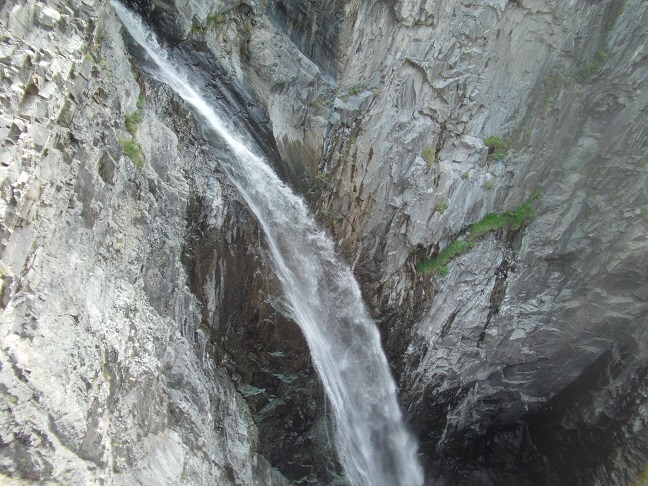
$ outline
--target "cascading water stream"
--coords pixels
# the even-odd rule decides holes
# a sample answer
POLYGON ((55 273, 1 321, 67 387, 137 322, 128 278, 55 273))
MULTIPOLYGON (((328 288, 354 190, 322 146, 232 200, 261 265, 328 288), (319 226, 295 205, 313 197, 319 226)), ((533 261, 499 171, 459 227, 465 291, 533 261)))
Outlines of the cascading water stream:
POLYGON ((302 200, 285 185, 262 158, 254 154, 233 132, 188 80, 182 67, 173 62, 152 33, 138 17, 116 1, 112 0, 111 4, 130 35, 145 51, 155 65, 152 75, 175 90, 227 144, 236 157, 224 168, 258 219, 264 230, 289 307, 305 337, 334 414, 336 447, 341 463, 350 482, 355 486, 417 486, 423 483, 422 470, 416 458, 416 444, 404 426, 396 395, 396 387, 380 344, 379 334, 363 303, 358 285, 348 267, 337 259, 332 241, 318 228, 302 200))

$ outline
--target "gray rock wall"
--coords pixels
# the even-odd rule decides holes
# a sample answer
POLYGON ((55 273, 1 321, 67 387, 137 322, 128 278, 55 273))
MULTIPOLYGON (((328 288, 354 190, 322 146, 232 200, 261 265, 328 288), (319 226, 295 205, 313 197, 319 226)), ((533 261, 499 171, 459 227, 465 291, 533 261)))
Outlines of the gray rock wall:
MULTIPOLYGON (((465 1, 329 2, 130 1, 192 64, 224 82, 234 115, 248 122, 284 178, 307 197, 361 281, 364 294, 382 330, 384 344, 400 386, 403 406, 420 440, 430 484, 621 484, 631 482, 647 461, 647 289, 646 46, 647 5, 641 1, 465 1), (536 217, 522 228, 494 231, 449 265, 447 275, 417 273, 415 265, 442 249, 490 211, 506 211, 526 201, 537 187, 536 217), (490 135, 508 139, 510 147, 495 158, 483 141, 490 135)), ((25 478, 124 484, 282 484, 285 480, 268 461, 294 482, 332 483, 339 480, 329 441, 323 400, 295 325, 286 319, 258 229, 217 167, 227 153, 206 140, 181 102, 139 72, 127 55, 109 6, 89 2, 66 4, 25 2, 2 7, 1 243, 2 273, 2 473, 25 478), (124 154, 119 139, 130 139, 123 117, 134 112, 139 94, 144 98, 135 138, 143 153, 140 169, 124 154)))
MULTIPOLYGON (((257 19, 239 75, 267 103, 270 121, 280 150, 290 143, 316 147, 322 130, 312 120, 327 120, 318 176, 311 184, 322 221, 335 233, 349 262, 353 263, 382 327, 387 351, 400 379, 405 406, 429 456, 438 458, 446 480, 544 480, 553 473, 576 482, 629 480, 640 470, 648 450, 637 431, 646 429, 646 403, 639 390, 645 387, 646 253, 645 89, 646 63, 642 39, 647 12, 642 2, 348 2, 341 19, 332 3, 327 24, 321 26, 322 11, 313 5, 299 4, 268 41, 268 26, 257 19), (450 265, 449 275, 421 276, 413 265, 437 252, 490 211, 504 211, 522 204, 538 187, 542 195, 534 204, 537 217, 523 229, 497 231, 450 265), (592 431, 605 429, 605 394, 613 394, 608 404, 633 402, 612 420, 614 427, 594 440, 592 431), (509 139, 511 145, 502 158, 493 159, 483 141, 488 135, 509 139), (578 389, 579 419, 563 401, 558 413, 553 408, 572 387, 578 389), (587 375, 604 361, 617 370, 596 384, 587 375), (597 449, 581 460, 564 459, 574 447, 597 449), (306 78, 315 80, 303 88, 305 59, 315 62, 306 78), (505 473, 505 464, 520 456, 525 458, 505 473), (335 61, 322 60, 321 52, 334 52, 335 61), (586 464, 591 473, 573 476, 586 464), (282 51, 288 36, 296 45, 282 51), (580 442, 566 438, 582 433, 580 442), (537 435, 544 426, 552 432, 537 435)), ((284 159, 309 166, 313 158, 283 150, 284 159)), ((270 5, 269 12, 286 11, 284 2, 270 5)))
MULTIPOLYGON (((213 329, 202 324, 204 308, 188 286, 188 274, 181 257, 187 246, 189 204, 196 193, 210 209, 206 227, 216 228, 223 239, 241 224, 229 215, 239 204, 214 172, 217 154, 200 150, 202 137, 185 108, 167 90, 148 82, 131 62, 123 44, 118 20, 105 2, 25 2, 6 2, 0 11, 2 43, 1 67, 2 159, 0 174, 2 304, 0 366, 0 482, 15 480, 77 484, 282 484, 286 481, 258 453, 258 431, 245 401, 212 351, 213 329), (142 160, 137 165, 125 154, 120 141, 134 141, 142 160), (131 140, 124 118, 137 110, 142 115, 131 140)), ((209 312, 217 313, 222 303, 216 297, 209 312)))
MULTIPOLYGON (((612 484, 633 479, 647 458, 647 444, 625 442, 628 436, 639 438, 646 427, 645 376, 648 254, 646 237, 645 96, 646 62, 643 39, 648 12, 643 2, 520 2, 399 2, 394 6, 376 2, 359 5, 353 31, 340 44, 340 56, 345 59, 336 102, 343 121, 330 129, 323 170, 330 175, 333 187, 323 207, 335 220, 334 231, 356 269, 383 328, 385 341, 401 383, 404 401, 427 452, 445 461, 446 476, 460 481, 513 481, 502 472, 506 463, 536 447, 539 438, 522 434, 531 413, 538 432, 551 414, 553 422, 533 460, 559 461, 562 482, 612 484), (542 194, 536 205, 537 216, 525 229, 495 233, 450 265, 448 275, 421 276, 413 265, 442 248, 490 211, 508 210, 522 203, 538 186, 542 194), (492 135, 509 138, 512 146, 501 160, 490 160, 482 139, 492 135), (563 401, 556 411, 557 393, 579 382, 577 398, 582 407, 578 419, 563 401), (607 356, 617 369, 596 385, 584 376, 607 356), (596 442, 600 447, 581 462, 568 459, 574 447, 591 448, 596 442), (594 441, 591 431, 603 429, 604 415, 616 425, 594 441), (563 437, 581 433, 583 437, 561 448, 563 437), (626 400, 633 402, 616 415, 608 411, 626 400), (518 428, 501 439, 492 429, 518 428), (463 474, 474 459, 476 471, 494 471, 463 474), (426 149, 434 153, 434 161, 423 160, 426 149)), ((538 478, 529 464, 521 464, 516 477, 538 478)))

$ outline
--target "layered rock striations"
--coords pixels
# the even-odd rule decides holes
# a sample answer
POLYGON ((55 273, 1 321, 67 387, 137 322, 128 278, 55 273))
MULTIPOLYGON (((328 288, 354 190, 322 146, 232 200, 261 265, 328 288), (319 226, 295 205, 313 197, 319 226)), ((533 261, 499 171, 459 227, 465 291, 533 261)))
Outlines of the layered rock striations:
MULTIPOLYGON (((1 414, 0 478, 40 482, 79 484, 283 484, 287 481, 258 452, 258 431, 245 400, 214 351, 214 321, 223 332, 233 321, 217 322, 223 296, 215 293, 200 297, 192 291, 196 258, 191 237, 197 228, 216 237, 209 263, 219 269, 215 274, 230 282, 245 275, 230 260, 257 262, 254 271, 259 270, 258 231, 218 169, 218 160, 228 156, 221 147, 208 145, 186 108, 166 89, 148 81, 126 51, 120 25, 110 6, 103 2, 6 2, 2 9, 2 167, 2 310, 0 366, 1 414)), ((262 288, 255 297, 264 300, 262 288)))
MULTIPOLYGON (((379 324, 410 424, 419 438, 429 484, 630 484, 646 465, 648 346, 646 111, 648 5, 641 1, 411 1, 383 2, 229 1, 150 2, 130 2, 187 63, 212 77, 214 96, 225 99, 275 163, 277 171, 307 198, 360 280, 366 300, 379 324), (425 274, 415 268, 453 243, 471 239, 471 226, 492 212, 502 214, 530 201, 535 217, 491 228, 440 271, 425 274)), ((125 46, 119 24, 107 2, 20 2, 2 5, 0 157, 2 295, 0 472, 7 477, 89 484, 330 484, 340 480, 331 445, 326 406, 297 327, 286 315, 261 232, 218 167, 230 154, 201 129, 183 103, 139 69, 146 60, 125 46)))
POLYGON ((341 216, 338 230, 376 308, 413 423, 420 431, 423 447, 442 462, 443 477, 497 483, 518 480, 609 484, 631 481, 645 464, 647 448, 640 432, 646 425, 646 247, 645 92, 646 62, 641 40, 648 11, 641 2, 516 3, 484 5, 415 5, 403 1, 392 10, 375 6, 359 9, 357 24, 364 27, 349 41, 352 53, 378 49, 375 55, 349 55, 344 75, 348 87, 366 81, 367 89, 375 88, 369 108, 351 122, 353 138, 332 151, 326 168, 335 184, 327 208, 341 216), (536 218, 522 229, 497 231, 450 264, 448 275, 417 275, 412 266, 458 238, 490 211, 510 210, 525 201, 538 187, 541 195, 535 203, 536 218), (490 136, 505 138, 510 145, 504 154, 488 153, 483 140, 490 136), (372 33, 393 40, 383 43, 372 41, 372 33), (377 62, 390 66, 390 72, 381 71, 377 62), (379 83, 370 79, 380 71, 379 83))
POLYGON ((339 84, 349 89, 340 104, 364 97, 366 105, 348 115, 348 126, 333 127, 324 167, 334 185, 325 208, 338 221, 334 232, 340 237, 382 322, 386 345, 400 379, 405 401, 425 450, 442 462, 445 479, 508 482, 524 477, 531 481, 618 483, 632 480, 645 463, 647 448, 641 436, 646 424, 645 378, 646 366, 646 182, 645 157, 646 63, 643 41, 647 11, 642 2, 518 2, 482 4, 401 2, 393 8, 378 4, 360 6, 348 46, 339 84), (455 240, 490 211, 510 210, 525 201, 538 187, 542 194, 535 204, 536 218, 519 231, 497 231, 448 266, 448 275, 418 275, 413 266, 455 240), (490 135, 508 139, 505 154, 490 154, 483 141, 490 135))

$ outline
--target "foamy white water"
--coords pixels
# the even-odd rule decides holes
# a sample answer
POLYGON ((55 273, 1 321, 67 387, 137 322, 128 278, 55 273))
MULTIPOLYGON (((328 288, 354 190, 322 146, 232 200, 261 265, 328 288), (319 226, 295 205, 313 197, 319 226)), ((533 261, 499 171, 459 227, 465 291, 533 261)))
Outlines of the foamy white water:
POLYGON ((359 288, 350 269, 336 257, 332 241, 317 226, 301 198, 297 196, 278 177, 264 159, 255 155, 227 124, 189 81, 184 68, 175 63, 140 19, 117 1, 112 0, 111 4, 130 35, 145 51, 156 66, 152 76, 169 86, 190 105, 206 124, 228 144, 236 158, 226 166, 227 173, 258 219, 265 232, 283 290, 293 316, 304 334, 333 412, 335 427, 335 444, 340 461, 351 484, 355 486, 420 486, 423 482, 423 473, 416 457, 416 443, 404 426, 396 395, 396 387, 380 344, 379 334, 363 303, 359 288))

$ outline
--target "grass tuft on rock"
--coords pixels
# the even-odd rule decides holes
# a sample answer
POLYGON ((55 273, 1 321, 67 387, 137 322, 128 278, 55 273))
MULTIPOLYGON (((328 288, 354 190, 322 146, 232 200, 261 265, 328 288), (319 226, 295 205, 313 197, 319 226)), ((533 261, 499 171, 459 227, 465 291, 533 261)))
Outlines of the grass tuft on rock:
POLYGON ((514 230, 518 230, 528 222, 535 218, 536 214, 532 206, 533 201, 538 197, 536 195, 525 202, 525 203, 512 210, 505 212, 504 216, 506 220, 507 226, 514 230))
POLYGON ((141 114, 138 108, 134 113, 125 116, 125 123, 127 131, 134 137, 136 133, 139 124, 142 120, 141 114))
POLYGON ((575 75, 576 80, 582 84, 588 82, 599 70, 608 59, 609 55, 604 49, 598 49, 592 58, 577 69, 575 75))
POLYGON ((456 240, 447 245, 438 255, 430 259, 426 259, 417 266, 417 272, 425 274, 439 272, 443 275, 448 274, 448 269, 447 265, 455 258, 465 253, 474 246, 474 241, 456 240))
POLYGON ((446 210, 448 209, 449 205, 447 201, 441 201, 437 203, 435 207, 435 211, 438 212, 442 213, 446 210))
POLYGON ((125 154, 129 157, 136 167, 141 168, 143 165, 143 158, 141 146, 133 140, 126 139, 124 138, 120 138, 119 141, 125 154))
POLYGON ((349 94, 352 95, 356 95, 366 90, 367 89, 365 84, 357 84, 359 85, 355 85, 349 89, 349 94))
POLYGON ((424 274, 433 274, 438 272, 443 276, 447 275, 449 271, 448 265, 455 258, 468 252, 477 242, 493 232, 506 228, 516 231, 533 219, 536 215, 532 206, 534 201, 539 197, 540 193, 537 188, 524 203, 514 209, 501 213, 488 213, 478 222, 473 224, 468 228, 466 239, 458 239, 451 242, 434 257, 425 259, 416 266, 417 272, 424 274))
POLYGON ((493 160, 501 160, 506 154, 511 145, 511 141, 507 139, 494 136, 490 136, 484 139, 484 143, 489 149, 489 158, 493 160))
POLYGON ((507 223, 506 217, 502 214, 498 213, 488 213, 482 220, 470 226, 468 233, 468 238, 472 241, 476 241, 484 237, 491 232, 496 231, 505 227, 507 223))
POLYGON ((426 162, 428 166, 428 167, 432 167, 436 162, 435 148, 431 147, 427 147, 423 149, 422 153, 422 157, 426 162))
POLYGON ((482 188, 487 190, 491 190, 495 187, 493 182, 489 180, 487 181, 486 181, 482 184, 482 188))

